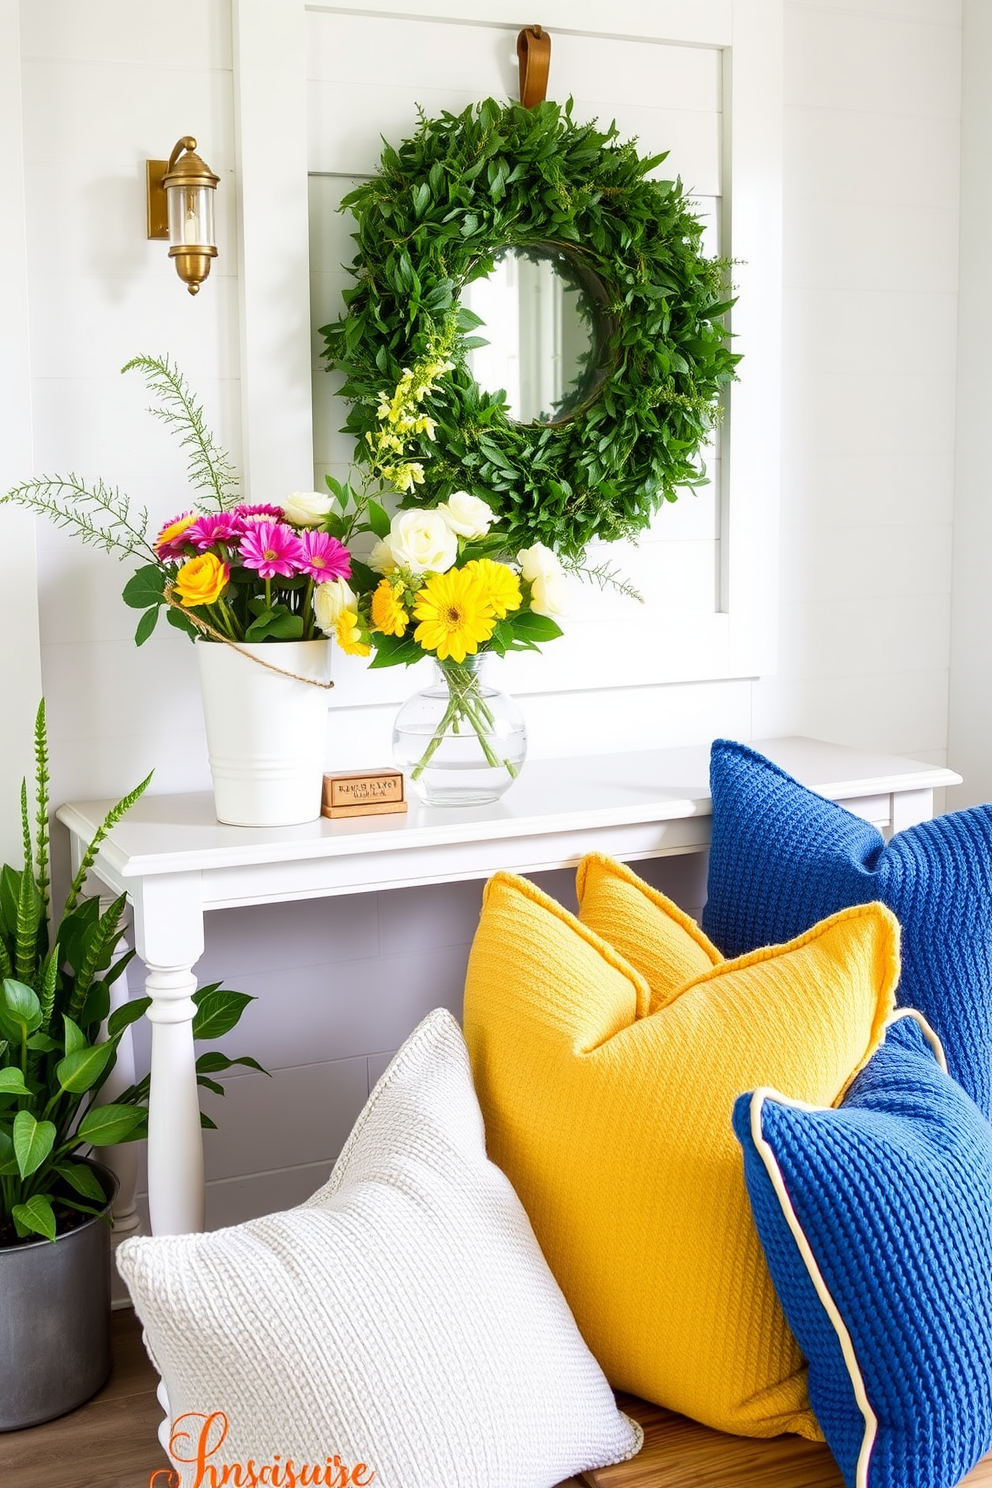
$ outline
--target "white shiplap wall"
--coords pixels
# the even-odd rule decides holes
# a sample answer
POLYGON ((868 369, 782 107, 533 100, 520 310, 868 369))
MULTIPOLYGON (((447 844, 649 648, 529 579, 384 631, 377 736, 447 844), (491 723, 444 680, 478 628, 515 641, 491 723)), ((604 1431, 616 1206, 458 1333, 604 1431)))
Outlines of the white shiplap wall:
MULTIPOLYGON (((7 142, 4 223, 0 236, 0 283, 4 286, 0 311, 0 491, 18 478, 31 463, 31 433, 27 296, 27 258, 23 158, 23 118, 20 71, 20 18, 17 0, 0 0, 0 136, 7 142)), ((5 597, 8 620, 0 646, 0 692, 2 716, 0 731, 0 861, 19 861, 21 827, 16 782, 32 773, 31 730, 42 684, 36 596, 37 582, 34 524, 27 513, 6 506, 0 512, 0 546, 11 559, 6 566, 5 597)))
POLYGON ((801 731, 842 742, 890 748, 937 763, 945 761, 953 484, 961 30, 958 0, 786 0, 784 317, 779 672, 754 687, 754 737, 801 731))
MULTIPOLYGON (((786 15, 785 330, 780 665, 776 678, 566 694, 530 694, 526 710, 538 754, 797 731, 941 761, 945 754, 953 439, 960 20, 958 0, 886 0, 825 4, 787 0, 786 15)), ((195 384, 222 439, 240 452, 231 43, 228 1, 33 0, 21 7, 28 203, 31 393, 36 413, 34 469, 75 468, 120 482, 165 517, 183 502, 183 467, 165 433, 143 414, 143 388, 117 371, 135 351, 170 352, 195 384), (188 130, 223 180, 218 202, 223 255, 195 301, 183 292, 162 247, 143 240, 143 157, 163 155, 188 130), (189 64, 190 30, 204 35, 200 62, 189 64)), ((467 885, 233 914, 211 921, 203 971, 259 994, 229 1049, 255 1053, 275 1074, 233 1076, 223 1130, 207 1140, 214 1224, 300 1197, 319 1180, 386 1055, 430 1006, 456 1006, 479 890, 467 885)), ((132 616, 117 599, 123 572, 109 559, 39 526, 39 589, 44 680, 52 715, 55 798, 122 793, 154 764, 157 790, 206 787, 207 781, 199 707, 186 646, 171 630, 135 652, 132 616)), ((699 878, 664 881, 690 906, 701 901, 699 878)), ((346 731, 332 746, 333 763, 353 762, 346 731)))
MULTIPOLYGON (((144 412, 149 400, 138 374, 120 375, 120 369, 135 353, 167 354, 178 363, 202 399, 221 442, 237 449, 240 439, 236 254, 224 252, 197 298, 186 294, 162 244, 145 240, 144 159, 167 157, 178 137, 191 132, 221 181, 217 204, 219 241, 235 244, 234 144, 229 0, 191 0, 136 6, 116 0, 34 0, 21 5, 31 367, 35 471, 72 470, 119 485, 151 509, 153 523, 189 503, 183 461, 165 429, 144 412), (190 35, 198 37, 197 62, 190 64, 190 35)), ((139 652, 132 643, 135 616, 118 597, 126 571, 114 560, 43 524, 38 529, 41 642, 58 797, 122 794, 154 767, 159 791, 207 786, 202 727, 190 656, 166 627, 139 652)))
MULTIPOLYGON (((940 760, 945 747, 950 580, 959 116, 960 6, 953 0, 825 4, 786 4, 785 337, 780 659, 777 675, 745 690, 754 734, 802 729, 853 743, 866 740, 940 760)), ((633 707, 683 723, 687 698, 642 689, 633 707)), ((570 699, 553 699, 554 718, 569 718, 570 699)), ((716 711, 728 704, 729 688, 719 687, 716 711)))
POLYGON ((948 804, 956 808, 992 799, 992 611, 989 576, 992 549, 992 511, 988 430, 992 393, 989 347, 992 340, 992 297, 989 286, 992 257, 992 194, 989 190, 989 161, 992 156, 992 9, 986 0, 964 0, 960 286, 958 325, 958 387, 956 433, 956 494, 954 516, 954 574, 950 687, 949 758, 964 777, 964 785, 948 793, 948 804))

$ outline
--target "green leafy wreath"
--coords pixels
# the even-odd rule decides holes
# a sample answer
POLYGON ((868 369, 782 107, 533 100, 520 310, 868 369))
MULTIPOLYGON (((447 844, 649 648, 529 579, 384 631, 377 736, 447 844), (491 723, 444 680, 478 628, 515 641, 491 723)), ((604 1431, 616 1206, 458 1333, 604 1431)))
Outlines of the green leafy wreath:
POLYGON ((634 142, 617 143, 618 130, 573 123, 570 104, 543 103, 532 109, 489 99, 460 113, 422 119, 415 135, 395 148, 386 144, 377 173, 342 200, 356 217, 358 253, 350 269, 357 283, 345 292, 346 314, 321 330, 328 366, 346 374, 341 396, 351 404, 344 431, 354 434, 360 464, 381 425, 381 404, 406 370, 427 358, 449 361, 421 406, 437 427, 413 440, 410 452, 426 473, 417 488, 408 482, 404 505, 431 505, 464 488, 489 502, 514 547, 541 541, 578 565, 590 540, 635 537, 663 502, 706 480, 700 451, 716 419, 720 392, 733 378, 736 361, 722 318, 728 310, 728 262, 701 253, 702 225, 689 208, 681 182, 646 179, 666 155, 641 159, 634 142), (510 421, 504 395, 481 390, 465 364, 479 319, 458 301, 464 285, 489 273, 507 247, 558 252, 579 281, 605 286, 600 324, 605 330, 598 386, 567 420, 524 425, 510 421))

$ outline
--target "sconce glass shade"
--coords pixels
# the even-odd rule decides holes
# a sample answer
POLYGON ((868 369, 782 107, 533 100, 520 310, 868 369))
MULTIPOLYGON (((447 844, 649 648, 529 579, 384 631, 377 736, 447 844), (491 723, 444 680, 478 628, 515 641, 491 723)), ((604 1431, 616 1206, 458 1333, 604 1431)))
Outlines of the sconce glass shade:
POLYGON ((167 188, 167 194, 170 243, 175 246, 187 246, 196 245, 215 246, 214 219, 213 207, 214 203, 213 190, 206 186, 195 186, 175 183, 167 188))
POLYGON ((169 256, 174 259, 179 276, 186 283, 189 294, 196 294, 210 270, 210 260, 217 255, 214 224, 214 195, 219 179, 195 152, 196 139, 185 136, 174 148, 162 180, 167 202, 169 256))

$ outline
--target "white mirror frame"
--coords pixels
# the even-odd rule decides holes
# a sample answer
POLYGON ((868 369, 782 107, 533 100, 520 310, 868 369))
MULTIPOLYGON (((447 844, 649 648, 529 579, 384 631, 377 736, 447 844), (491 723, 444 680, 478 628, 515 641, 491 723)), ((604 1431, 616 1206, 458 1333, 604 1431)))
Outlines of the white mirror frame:
MULTIPOLYGON (((730 390, 723 465, 721 611, 691 620, 694 633, 682 656, 670 655, 665 674, 643 680, 678 681, 749 677, 771 672, 775 664, 781 324, 782 0, 615 0, 609 9, 610 37, 717 47, 723 51, 726 179, 723 194, 725 249, 733 259, 738 303, 731 316, 736 349, 744 354, 741 380, 730 390)), ((306 5, 303 0, 233 0, 236 129, 240 194, 241 365, 245 480, 252 499, 313 484, 309 301, 306 84, 306 10, 354 12, 355 6, 306 5)), ((445 0, 440 16, 437 0, 391 0, 393 16, 517 26, 522 22, 503 0, 445 0)), ((547 0, 540 21, 553 33, 555 29, 603 34, 603 7, 595 0, 547 0)))

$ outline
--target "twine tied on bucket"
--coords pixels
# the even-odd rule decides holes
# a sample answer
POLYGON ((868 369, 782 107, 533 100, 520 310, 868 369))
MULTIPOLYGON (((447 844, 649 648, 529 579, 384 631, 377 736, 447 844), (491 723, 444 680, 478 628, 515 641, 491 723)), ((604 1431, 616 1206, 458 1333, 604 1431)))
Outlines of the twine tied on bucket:
POLYGON ((213 640, 222 642, 236 651, 250 661, 278 674, 308 685, 327 690, 334 688, 333 680, 323 681, 303 676, 275 665, 248 651, 191 611, 174 598, 175 590, 173 585, 167 585, 164 591, 165 602, 172 608, 178 610, 194 627, 213 640))

